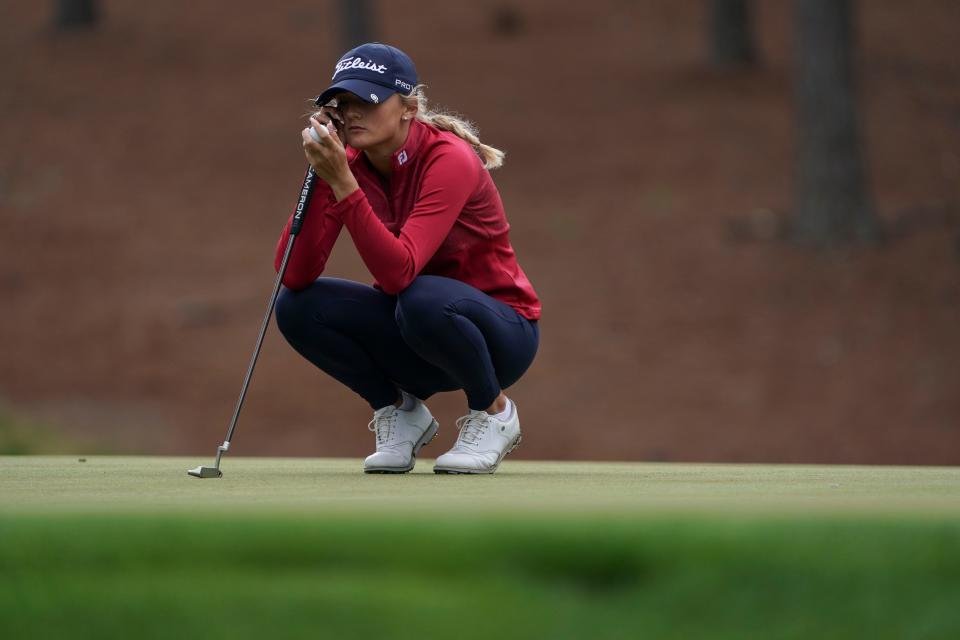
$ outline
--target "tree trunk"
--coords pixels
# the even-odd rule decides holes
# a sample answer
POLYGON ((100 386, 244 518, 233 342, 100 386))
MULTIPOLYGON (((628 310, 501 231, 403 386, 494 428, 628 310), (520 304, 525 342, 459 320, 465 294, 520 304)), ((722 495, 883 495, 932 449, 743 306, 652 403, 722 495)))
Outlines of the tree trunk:
POLYGON ((756 59, 756 55, 752 32, 750 11, 747 0, 712 0, 711 31, 712 58, 714 65, 728 68, 752 66, 756 59))
POLYGON ((99 12, 96 0, 57 0, 56 7, 56 25, 60 28, 68 29, 93 27, 97 22, 99 12))
POLYGON ((374 15, 375 9, 374 4, 375 0, 340 0, 339 9, 341 14, 343 47, 345 51, 365 43, 374 41, 374 15))
POLYGON ((852 63, 853 39, 853 4, 851 0, 795 0, 795 94, 798 128, 798 151, 796 185, 796 208, 789 225, 789 236, 798 244, 821 247, 880 241, 880 226, 873 212, 865 185, 865 168, 861 148, 852 63))

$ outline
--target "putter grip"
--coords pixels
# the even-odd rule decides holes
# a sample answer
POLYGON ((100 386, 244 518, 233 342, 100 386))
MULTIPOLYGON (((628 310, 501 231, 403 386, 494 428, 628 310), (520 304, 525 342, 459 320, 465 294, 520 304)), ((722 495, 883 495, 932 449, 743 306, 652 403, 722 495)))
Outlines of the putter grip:
POLYGON ((301 229, 310 201, 313 191, 315 183, 317 177, 312 166, 308 166, 300 193, 293 219, 290 231, 291 235, 297 235, 301 229))

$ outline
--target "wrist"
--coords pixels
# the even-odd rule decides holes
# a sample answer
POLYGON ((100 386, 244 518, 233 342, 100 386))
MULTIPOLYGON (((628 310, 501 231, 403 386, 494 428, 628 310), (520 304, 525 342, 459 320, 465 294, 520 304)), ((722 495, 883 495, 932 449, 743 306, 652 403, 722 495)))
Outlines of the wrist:
POLYGON ((359 185, 352 173, 347 176, 338 180, 329 183, 334 196, 339 203, 359 188, 359 185))

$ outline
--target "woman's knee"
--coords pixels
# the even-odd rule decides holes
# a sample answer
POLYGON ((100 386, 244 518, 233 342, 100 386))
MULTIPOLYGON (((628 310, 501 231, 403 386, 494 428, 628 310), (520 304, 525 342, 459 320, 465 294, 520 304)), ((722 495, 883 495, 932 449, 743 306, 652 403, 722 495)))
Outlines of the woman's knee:
POLYGON ((283 287, 278 296, 275 306, 276 323, 279 330, 288 339, 302 332, 306 315, 305 302, 305 290, 296 291, 283 287))
POLYGON ((416 277, 409 286, 398 294, 395 315, 396 321, 402 332, 419 331, 428 331, 450 313, 449 302, 446 297, 440 289, 440 277, 427 275, 416 277))
POLYGON ((308 287, 300 290, 294 290, 283 287, 276 302, 275 311, 277 325, 282 334, 288 337, 295 336, 306 331, 320 319, 323 313, 323 306, 336 298, 336 293, 330 283, 321 278, 317 280, 308 287))

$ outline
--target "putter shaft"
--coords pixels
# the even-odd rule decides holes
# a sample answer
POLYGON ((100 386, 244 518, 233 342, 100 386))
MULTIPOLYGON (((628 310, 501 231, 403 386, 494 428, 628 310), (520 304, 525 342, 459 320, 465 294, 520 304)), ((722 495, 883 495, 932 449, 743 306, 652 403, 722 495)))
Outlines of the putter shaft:
POLYGON ((316 176, 311 165, 307 170, 295 213, 292 220, 290 233, 284 254, 267 307, 256 342, 254 351, 250 360, 235 409, 224 442, 218 447, 214 467, 199 467, 187 471, 188 475, 200 478, 222 477, 219 467, 223 453, 228 451, 249 386, 252 376, 275 305, 293 246, 302 224, 314 187, 316 176))

